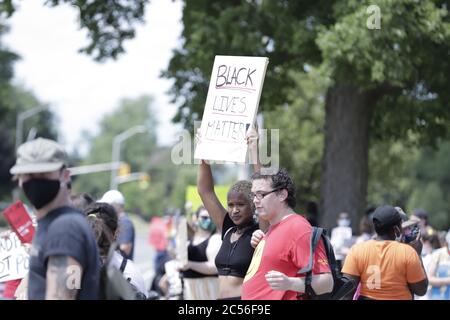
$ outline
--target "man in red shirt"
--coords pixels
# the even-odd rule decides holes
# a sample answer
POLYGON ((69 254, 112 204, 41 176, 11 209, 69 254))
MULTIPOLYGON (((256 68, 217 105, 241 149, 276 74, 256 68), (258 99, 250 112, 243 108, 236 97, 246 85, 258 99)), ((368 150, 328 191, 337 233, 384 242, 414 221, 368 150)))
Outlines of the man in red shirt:
MULTIPOLYGON (((306 219, 293 211, 296 204, 295 193, 295 185, 285 169, 280 169, 276 174, 270 175, 255 174, 252 178, 252 185, 253 199, 258 217, 271 223, 269 229, 259 242, 256 248, 249 268, 243 283, 242 300, 296 300, 299 293, 305 293, 304 276, 296 272, 308 265, 312 227, 306 219)), ((333 291, 333 280, 323 242, 320 240, 313 259, 312 281, 311 286, 317 295, 333 291)))

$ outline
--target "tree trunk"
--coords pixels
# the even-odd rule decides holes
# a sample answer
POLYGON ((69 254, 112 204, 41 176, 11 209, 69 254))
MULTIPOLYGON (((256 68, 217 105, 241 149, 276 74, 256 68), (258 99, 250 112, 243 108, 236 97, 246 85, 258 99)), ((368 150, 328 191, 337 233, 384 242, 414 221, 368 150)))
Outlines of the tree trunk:
POLYGON ((359 91, 357 87, 346 85, 336 85, 328 90, 325 103, 326 112, 325 127, 325 148, 323 160, 323 167, 321 181, 321 225, 329 229, 335 227, 338 214, 345 211, 351 215, 353 231, 359 222, 359 218, 366 209, 366 200, 368 176, 368 166, 369 128, 373 104, 368 93, 359 91))

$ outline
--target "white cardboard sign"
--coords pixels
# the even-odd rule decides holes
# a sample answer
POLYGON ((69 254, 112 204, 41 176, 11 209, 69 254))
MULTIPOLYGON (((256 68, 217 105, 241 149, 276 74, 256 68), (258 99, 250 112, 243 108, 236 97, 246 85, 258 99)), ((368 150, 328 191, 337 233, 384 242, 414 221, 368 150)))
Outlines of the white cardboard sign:
POLYGON ((0 282, 3 282, 16 279, 20 279, 25 277, 29 270, 29 255, 26 251, 21 242, 15 233, 11 231, 9 237, 0 237, 0 282))
POLYGON ((200 130, 200 140, 196 147, 194 158, 197 159, 244 163, 248 147, 245 138, 250 127, 254 122, 258 107, 268 62, 268 58, 262 57, 222 56, 216 56, 214 62, 210 83, 200 130))

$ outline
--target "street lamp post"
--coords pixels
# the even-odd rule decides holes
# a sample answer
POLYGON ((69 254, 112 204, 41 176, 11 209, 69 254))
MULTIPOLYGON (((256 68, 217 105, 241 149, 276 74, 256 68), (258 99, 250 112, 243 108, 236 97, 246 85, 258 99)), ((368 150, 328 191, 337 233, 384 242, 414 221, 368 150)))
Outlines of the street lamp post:
POLYGON ((17 117, 16 128, 16 143, 15 150, 17 151, 18 148, 22 142, 23 138, 23 122, 28 118, 38 113, 47 109, 47 106, 39 106, 41 107, 36 107, 26 111, 19 113, 17 117))
MULTIPOLYGON (((114 137, 113 141, 112 150, 112 162, 115 163, 120 162, 120 149, 121 143, 134 135, 139 133, 143 133, 147 131, 146 127, 142 125, 137 125, 139 126, 134 126, 114 137)), ((116 170, 112 169, 114 170, 111 170, 111 174, 110 189, 116 189, 117 187, 116 176, 116 170)))

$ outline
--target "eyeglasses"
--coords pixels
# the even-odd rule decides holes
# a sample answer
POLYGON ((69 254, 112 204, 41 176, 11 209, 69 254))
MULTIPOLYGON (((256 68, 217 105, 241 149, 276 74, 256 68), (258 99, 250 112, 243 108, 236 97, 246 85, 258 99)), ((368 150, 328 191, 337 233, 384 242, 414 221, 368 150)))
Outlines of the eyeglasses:
POLYGON ((199 219, 202 220, 207 220, 211 218, 208 216, 199 216, 199 219))
POLYGON ((282 188, 277 188, 267 192, 258 191, 255 193, 250 193, 251 200, 252 199, 256 198, 255 197, 259 200, 261 200, 268 195, 272 193, 284 189, 282 188))

